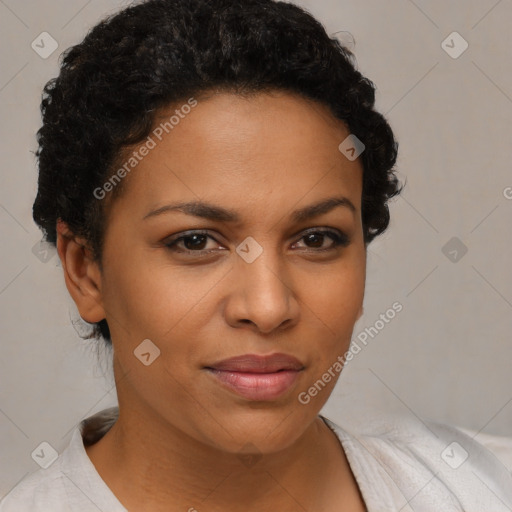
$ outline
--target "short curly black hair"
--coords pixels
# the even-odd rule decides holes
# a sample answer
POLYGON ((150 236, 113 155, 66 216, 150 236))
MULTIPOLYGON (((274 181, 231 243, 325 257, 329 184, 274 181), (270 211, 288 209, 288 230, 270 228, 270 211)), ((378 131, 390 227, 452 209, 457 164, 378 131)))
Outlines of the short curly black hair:
MULTIPOLYGON (((92 192, 110 177, 124 150, 148 136, 159 110, 171 104, 214 90, 244 94, 274 91, 292 92, 327 106, 335 117, 344 121, 349 130, 365 144, 365 150, 361 156, 363 168, 362 217, 365 245, 383 232, 389 224, 388 200, 402 189, 394 171, 399 146, 384 116, 374 110, 375 86, 356 69, 354 55, 334 37, 329 37, 321 24, 304 9, 286 2, 270 0, 148 0, 133 4, 94 26, 81 43, 66 50, 61 57, 60 74, 45 85, 41 106, 43 124, 37 135, 39 147, 36 153, 39 166, 38 192, 33 207, 33 218, 43 232, 46 241, 56 246, 56 222, 61 218, 75 235, 86 238, 100 267, 108 201, 99 201, 92 192)), ((111 344, 110 332, 105 319, 94 325, 93 336, 111 344)), ((115 187, 109 199, 115 198, 123 187, 115 187)))

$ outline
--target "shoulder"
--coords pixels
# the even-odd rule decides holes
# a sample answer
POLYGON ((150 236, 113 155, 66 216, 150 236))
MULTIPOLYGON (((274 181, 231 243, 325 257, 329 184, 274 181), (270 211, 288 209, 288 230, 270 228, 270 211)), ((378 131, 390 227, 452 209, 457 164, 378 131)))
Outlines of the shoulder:
POLYGON ((92 444, 105 433, 115 420, 117 413, 113 415, 113 409, 107 409, 83 421, 74 431, 68 445, 51 465, 45 469, 39 469, 26 477, 0 501, 0 512, 61 512, 78 511, 83 512, 103 510, 113 511, 126 511, 99 475, 86 453, 85 446, 92 444))
POLYGON ((62 470, 60 456, 48 469, 40 469, 30 474, 14 487, 0 502, 0 512, 21 512, 26 511, 41 512, 51 510, 54 512, 63 512, 70 509, 66 506, 68 498, 66 489, 69 485, 62 470))
POLYGON ((421 510, 420 503, 435 503, 447 500, 453 504, 453 510, 512 510, 512 475, 507 466, 512 448, 512 439, 485 435, 485 443, 477 441, 475 436, 454 426, 411 417, 389 417, 372 418, 371 423, 365 422, 361 426, 345 428, 330 421, 340 440, 355 471, 360 473, 360 479, 364 480, 364 471, 379 477, 383 493, 393 486, 393 494, 403 496, 407 504, 412 497, 421 510))

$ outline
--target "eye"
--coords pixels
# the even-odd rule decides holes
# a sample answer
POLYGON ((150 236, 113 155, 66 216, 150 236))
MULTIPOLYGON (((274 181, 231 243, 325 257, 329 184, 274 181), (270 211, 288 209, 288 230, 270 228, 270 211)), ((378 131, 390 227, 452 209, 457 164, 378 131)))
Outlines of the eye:
POLYGON ((349 238, 344 233, 330 230, 321 230, 317 228, 312 228, 303 235, 300 240, 303 240, 307 247, 314 250, 310 252, 319 252, 332 250, 340 246, 346 247, 350 242, 349 238), (331 238, 331 244, 326 246, 325 245, 326 238, 331 238))
POLYGON ((207 232, 197 231, 182 234, 181 236, 165 243, 165 246, 174 252, 183 253, 195 253, 199 255, 212 252, 215 248, 206 249, 208 239, 215 241, 207 232))

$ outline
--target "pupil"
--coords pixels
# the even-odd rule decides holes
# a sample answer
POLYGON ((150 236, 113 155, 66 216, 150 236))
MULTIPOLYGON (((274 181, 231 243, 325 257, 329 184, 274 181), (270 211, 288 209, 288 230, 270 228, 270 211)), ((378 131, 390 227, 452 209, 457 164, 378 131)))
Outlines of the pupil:
POLYGON ((308 235, 307 236, 307 241, 310 242, 312 241, 315 247, 321 247, 322 245, 322 237, 325 235, 317 234, 310 234, 308 235), (315 237, 317 239, 319 239, 320 243, 315 244, 314 241, 315 237))
POLYGON ((205 240, 205 235, 191 235, 185 239, 184 242, 187 249, 203 249, 202 245, 204 244, 205 240), (192 244, 190 241, 193 240, 192 244))

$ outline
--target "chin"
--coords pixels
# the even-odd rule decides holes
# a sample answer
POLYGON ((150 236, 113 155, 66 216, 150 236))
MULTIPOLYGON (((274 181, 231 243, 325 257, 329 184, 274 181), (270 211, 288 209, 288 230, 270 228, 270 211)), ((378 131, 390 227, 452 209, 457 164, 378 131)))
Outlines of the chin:
POLYGON ((276 407, 270 408, 261 406, 261 404, 255 404, 242 411, 234 411, 230 414, 221 414, 219 422, 210 422, 211 427, 209 431, 211 444, 227 452, 237 454, 241 452, 252 452, 262 454, 268 454, 278 452, 287 448, 295 443, 301 436, 314 422, 318 412, 298 404, 294 410, 289 406, 280 408, 276 407), (211 437, 212 432, 216 434, 215 439, 211 437))

